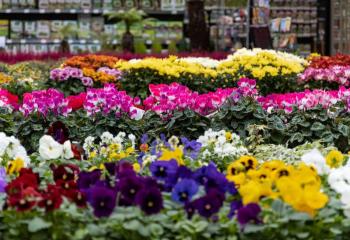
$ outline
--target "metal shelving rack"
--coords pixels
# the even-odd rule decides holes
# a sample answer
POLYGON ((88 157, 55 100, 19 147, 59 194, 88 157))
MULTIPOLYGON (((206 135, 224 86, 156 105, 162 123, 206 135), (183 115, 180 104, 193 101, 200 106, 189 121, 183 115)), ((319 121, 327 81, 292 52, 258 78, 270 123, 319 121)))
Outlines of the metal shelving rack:
MULTIPOLYGON (((0 19, 4 20, 8 20, 8 34, 5 41, 7 47, 18 45, 24 46, 25 45, 46 45, 49 52, 49 46, 59 45, 61 40, 57 39, 28 38, 16 39, 11 38, 11 21, 17 20, 22 21, 33 21, 46 20, 50 21, 57 20, 65 20, 78 21, 80 16, 86 16, 101 17, 105 14, 111 11, 102 8, 76 9, 40 9, 37 2, 36 7, 28 8, 17 8, 0 9, 0 19)), ((172 9, 148 8, 144 10, 148 16, 159 20, 174 21, 182 21, 184 17, 184 10, 172 9)), ((95 39, 81 39, 72 39, 68 40, 68 44, 83 45, 100 45, 100 41, 95 39)), ((144 43, 148 45, 152 44, 152 40, 148 40, 144 43)), ((104 24, 109 24, 111 23, 104 17, 104 24)), ((118 44, 119 40, 113 40, 111 44, 118 44)), ((163 41, 162 45, 168 45, 170 41, 163 41)))
POLYGON ((342 53, 346 54, 350 54, 350 11, 347 10, 350 8, 350 0, 331 0, 331 27, 332 25, 331 32, 331 54, 342 53))

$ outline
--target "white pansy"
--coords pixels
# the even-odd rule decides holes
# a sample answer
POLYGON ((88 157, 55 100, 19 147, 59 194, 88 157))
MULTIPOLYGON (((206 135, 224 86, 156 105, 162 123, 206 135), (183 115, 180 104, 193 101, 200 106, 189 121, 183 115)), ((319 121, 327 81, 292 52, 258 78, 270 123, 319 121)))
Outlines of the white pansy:
POLYGON ((6 134, 2 132, 0 132, 0 157, 1 161, 0 162, 7 161, 11 161, 17 158, 23 159, 25 167, 27 167, 30 163, 30 158, 29 158, 25 149, 20 143, 20 141, 16 138, 12 136, 6 136, 6 134))
POLYGON ((110 132, 106 131, 107 132, 102 133, 101 137, 102 143, 101 141, 102 146, 104 144, 110 144, 112 142, 113 138, 113 136, 110 132))
POLYGON ((326 164, 326 160, 325 159, 318 149, 314 148, 316 149, 314 149, 307 153, 302 156, 301 159, 305 164, 314 166, 317 169, 318 173, 318 174, 322 175, 327 174, 330 170, 329 166, 326 164))
POLYGON ((74 158, 74 154, 71 147, 71 142, 68 140, 64 142, 63 147, 63 151, 62 156, 66 159, 70 159, 74 158))
POLYGON ((44 135, 39 141, 39 153, 42 159, 43 158, 45 160, 56 159, 62 156, 63 148, 63 146, 59 143, 55 141, 52 137, 48 135, 44 135))
POLYGON ((132 134, 129 134, 128 137, 131 142, 133 148, 135 148, 135 146, 136 136, 132 134))

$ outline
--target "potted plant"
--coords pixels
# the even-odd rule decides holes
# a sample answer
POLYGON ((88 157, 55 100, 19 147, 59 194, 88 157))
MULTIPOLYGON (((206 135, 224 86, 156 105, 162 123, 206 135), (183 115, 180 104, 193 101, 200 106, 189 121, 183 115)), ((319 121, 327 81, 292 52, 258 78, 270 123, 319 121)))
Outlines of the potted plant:
POLYGON ((122 37, 122 47, 124 51, 133 52, 134 52, 134 37, 132 33, 130 31, 131 26, 136 23, 143 21, 143 19, 146 15, 145 11, 134 9, 136 8, 132 8, 132 9, 125 11, 126 10, 121 10, 114 12, 107 13, 108 20, 113 20, 118 22, 122 21, 125 25, 125 32, 122 37))

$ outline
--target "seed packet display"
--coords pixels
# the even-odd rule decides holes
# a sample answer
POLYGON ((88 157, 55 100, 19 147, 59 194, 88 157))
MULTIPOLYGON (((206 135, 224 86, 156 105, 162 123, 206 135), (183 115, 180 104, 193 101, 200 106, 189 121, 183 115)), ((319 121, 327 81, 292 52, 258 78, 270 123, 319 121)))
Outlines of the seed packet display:
POLYGON ((78 38, 83 38, 83 39, 91 37, 90 36, 91 22, 91 18, 89 16, 83 15, 79 15, 78 20, 78 28, 79 30, 78 34, 78 38))
POLYGON ((124 0, 124 7, 128 9, 136 7, 136 4, 134 0, 124 0))
POLYGON ((7 37, 8 35, 8 31, 9 21, 7 20, 0 20, 0 36, 2 36, 7 37))
POLYGON ((11 24, 11 31, 10 35, 11 39, 18 39, 22 37, 23 27, 23 23, 22 21, 12 20, 10 24, 11 24))
POLYGON ((51 10, 57 9, 58 5, 58 4, 57 0, 48 0, 48 8, 51 10))
POLYGON ((156 21, 152 20, 148 20, 150 21, 146 21, 143 25, 144 25, 143 34, 143 38, 148 39, 153 39, 155 37, 156 31, 156 23, 157 25, 156 21))
POLYGON ((7 9, 11 8, 11 0, 2 0, 2 9, 7 9))
POLYGON ((27 38, 35 38, 36 36, 36 31, 37 27, 36 25, 36 21, 25 21, 24 24, 24 37, 27 38))
POLYGON ((99 33, 103 32, 104 24, 104 18, 102 17, 92 17, 91 22, 91 31, 96 32, 94 33, 99 33))
POLYGON ((153 7, 153 1, 151 0, 141 0, 140 4, 141 4, 142 9, 152 9, 153 7))
POLYGON ((49 0, 39 0, 39 9, 49 9, 49 0))
POLYGON ((92 0, 81 0, 80 7, 80 8, 84 10, 88 10, 92 9, 92 0))
POLYGON ((59 20, 54 20, 50 22, 51 39, 58 39, 60 37, 59 34, 60 29, 63 27, 63 22, 59 20))
POLYGON ((46 39, 50 38, 50 21, 40 20, 41 21, 37 21, 37 26, 36 37, 40 39, 46 39))
POLYGON ((92 1, 93 9, 101 9, 103 7, 102 0, 92 0, 93 2, 92 1))
POLYGON ((103 9, 106 10, 111 10, 113 7, 113 3, 112 5, 113 1, 111 0, 103 0, 103 9))
POLYGON ((118 10, 122 8, 123 8, 123 1, 121 0, 112 0, 112 6, 113 8, 118 10))
POLYGON ((163 39, 167 38, 168 36, 168 22, 164 21, 157 21, 156 26, 156 38, 163 39))
POLYGON ((172 4, 172 0, 161 0, 161 9, 164 10, 171 10, 173 6, 172 4))

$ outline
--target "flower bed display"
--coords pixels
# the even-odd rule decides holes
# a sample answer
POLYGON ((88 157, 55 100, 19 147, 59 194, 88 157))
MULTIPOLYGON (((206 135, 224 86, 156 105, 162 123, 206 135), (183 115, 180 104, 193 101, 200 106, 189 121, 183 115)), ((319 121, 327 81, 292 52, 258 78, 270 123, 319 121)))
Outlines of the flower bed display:
POLYGON ((40 63, 26 63, 15 65, 1 65, 0 86, 0 239, 212 239, 346 239, 350 231, 349 225, 350 115, 350 90, 347 85, 347 56, 327 57, 311 57, 308 61, 293 55, 275 51, 254 49, 238 51, 233 55, 221 60, 199 57, 176 57, 121 60, 111 56, 95 55, 76 56, 50 66, 40 63))
POLYGON ((236 134, 226 131, 217 131, 209 130, 196 140, 173 136, 169 139, 162 136, 152 141, 144 134, 140 140, 133 135, 119 132, 116 136, 104 131, 99 138, 89 137, 85 139, 83 149, 77 152, 71 141, 48 135, 41 136, 37 152, 29 156, 16 138, 0 133, 2 165, 0 172, 0 190, 4 197, 0 199, 4 206, 0 214, 3 226, 0 231, 4 239, 19 239, 25 237, 82 239, 98 237, 116 239, 133 237, 131 239, 152 238, 194 238, 207 239, 227 237, 254 238, 262 236, 268 240, 283 236, 289 238, 307 233, 310 239, 341 237, 341 233, 348 231, 347 222, 348 211, 346 193, 346 176, 348 156, 332 149, 324 156, 316 149, 310 149, 291 165, 280 160, 260 161, 250 154, 236 134))

